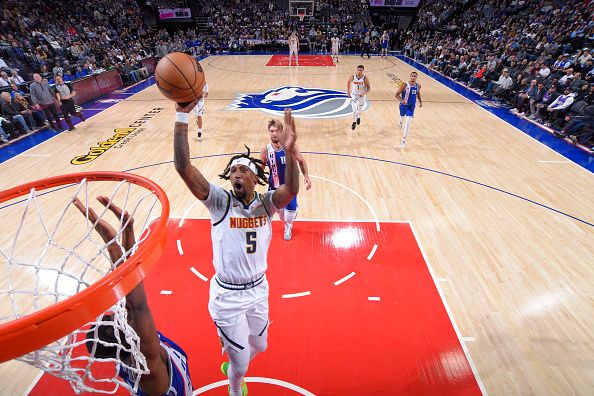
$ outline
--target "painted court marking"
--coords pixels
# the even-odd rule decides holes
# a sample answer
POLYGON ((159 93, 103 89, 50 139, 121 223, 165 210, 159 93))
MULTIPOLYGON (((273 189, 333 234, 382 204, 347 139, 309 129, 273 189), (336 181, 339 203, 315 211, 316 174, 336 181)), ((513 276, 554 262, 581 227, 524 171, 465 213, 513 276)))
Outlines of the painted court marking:
POLYGON ((172 291, 168 290, 161 290, 160 293, 162 295, 171 295, 172 293, 172 291))
POLYGON ((371 260, 373 257, 378 247, 377 243, 376 245, 375 243, 370 253, 367 258, 367 260, 371 260))
POLYGON ((334 283, 335 286, 337 286, 343 283, 351 278, 357 274, 355 272, 351 272, 350 274, 346 276, 335 282, 334 283))
POLYGON ((198 277, 202 280, 206 282, 207 280, 208 282, 208 278, 203 275, 193 267, 191 267, 190 270, 198 277))
POLYGON ((368 300, 371 301, 379 301, 381 300, 380 297, 370 297, 372 296, 368 297, 368 300))
POLYGON ((178 239, 177 242, 177 246, 179 254, 182 255, 184 254, 181 244, 181 240, 178 239))
MULTIPOLYGON (((260 383, 276 385, 280 387, 292 390, 297 393, 301 395, 308 396, 316 396, 315 394, 304 389, 296 385, 280 380, 270 378, 260 377, 246 377, 245 380, 248 383, 260 383)), ((205 386, 198 389, 194 391, 193 395, 197 395, 216 388, 226 386, 229 384, 228 380, 223 380, 205 386)))
POLYGON ((355 191, 352 189, 343 184, 330 179, 328 179, 320 176, 310 175, 312 174, 308 175, 312 178, 314 178, 326 181, 340 186, 344 188, 352 193, 356 196, 362 201, 363 201, 373 215, 374 221, 376 224, 376 229, 379 233, 380 231, 380 224, 378 218, 378 217, 375 211, 368 201, 355 191))
POLYGON ((290 294, 284 294, 283 293, 282 298, 286 299, 290 298, 294 298, 306 296, 311 295, 311 294, 310 290, 305 292, 290 294))
POLYGON ((462 348, 476 380, 480 390, 483 395, 488 395, 488 394, 468 349, 466 345, 456 322, 442 290, 439 282, 436 281, 435 273, 428 259, 420 239, 411 221, 409 225, 424 260, 438 292, 440 298, 445 309, 451 324, 454 330, 462 348))

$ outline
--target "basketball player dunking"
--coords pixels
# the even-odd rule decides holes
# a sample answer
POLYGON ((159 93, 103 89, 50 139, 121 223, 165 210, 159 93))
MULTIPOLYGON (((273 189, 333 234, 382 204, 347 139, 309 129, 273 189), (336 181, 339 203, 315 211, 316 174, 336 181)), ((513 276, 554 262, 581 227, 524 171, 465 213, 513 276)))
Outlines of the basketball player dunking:
POLYGON ((389 36, 387 31, 384 31, 382 36, 381 37, 381 57, 387 59, 388 54, 389 36))
POLYGON ((235 155, 219 177, 231 181, 232 190, 228 192, 206 180, 199 170, 191 164, 188 140, 188 114, 196 103, 196 101, 185 107, 176 104, 177 111, 174 132, 174 160, 176 169, 190 190, 210 210, 212 221, 213 263, 216 272, 210 283, 209 312, 216 326, 223 348, 227 353, 230 362, 224 362, 220 369, 229 379, 229 395, 234 396, 247 396, 247 387, 244 380, 250 361, 267 347, 268 311, 268 284, 265 274, 267 267, 267 254, 272 234, 271 220, 275 211, 286 206, 296 195, 299 189, 299 175, 295 154, 297 135, 290 109, 285 110, 285 127, 279 138, 281 144, 285 149, 286 168, 285 173, 285 182, 276 189, 259 195, 255 190, 256 183, 264 185, 267 181, 260 159, 252 158, 248 154, 235 155))
POLYGON ((410 75, 410 80, 406 84, 402 84, 398 91, 396 92, 395 96, 400 102, 400 128, 404 127, 403 138, 400 146, 403 150, 406 145, 406 140, 409 130, 410 122, 413 117, 417 99, 419 102, 419 107, 422 107, 421 91, 421 87, 417 80, 417 72, 413 71, 410 75))
POLYGON ((293 31, 290 36, 288 40, 289 52, 289 66, 293 65, 292 64, 292 56, 295 55, 296 63, 297 67, 299 65, 298 60, 298 54, 300 47, 299 38, 296 33, 297 32, 293 31))
MULTIPOLYGON (((280 143, 279 135, 283 133, 283 125, 279 120, 273 119, 268 122, 268 130, 271 142, 263 148, 260 153, 260 159, 262 163, 267 165, 270 171, 269 173, 268 188, 269 191, 276 189, 285 182, 286 161, 285 150, 280 143)), ((284 239, 288 241, 292 235, 292 226, 297 214, 297 196, 295 196, 285 208, 280 208, 278 212, 280 218, 284 224, 284 239)), ((307 191, 311 188, 311 181, 308 175, 308 168, 306 162, 297 146, 295 144, 295 158, 304 177, 304 182, 307 191)))
POLYGON ((366 100, 366 96, 370 91, 370 85, 369 78, 364 73, 364 65, 359 65, 355 74, 349 78, 347 85, 348 94, 351 98, 351 102, 353 113, 353 121, 351 129, 355 131, 356 126, 360 124, 360 118, 361 112, 366 100))
POLYGON ((334 35, 331 40, 331 54, 334 60, 338 63, 339 61, 338 57, 340 44, 340 39, 336 36, 338 35, 334 35))
POLYGON ((197 138, 200 142, 202 138, 202 124, 203 126, 202 117, 203 117, 205 108, 204 107, 205 100, 208 96, 208 85, 209 84, 205 83, 202 91, 202 95, 200 99, 194 108, 193 111, 196 116, 196 121, 198 130, 197 131, 197 138))

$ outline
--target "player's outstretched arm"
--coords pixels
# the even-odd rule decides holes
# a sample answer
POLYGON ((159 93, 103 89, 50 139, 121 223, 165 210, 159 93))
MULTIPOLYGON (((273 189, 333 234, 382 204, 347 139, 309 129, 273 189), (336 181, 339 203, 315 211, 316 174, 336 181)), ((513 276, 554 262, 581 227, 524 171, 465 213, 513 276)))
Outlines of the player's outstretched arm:
POLYGON ((347 83, 347 93, 350 98, 351 95, 351 88, 353 80, 353 76, 351 75, 347 83))
POLYGON ((395 98, 399 100, 401 104, 405 104, 404 99, 403 101, 402 95, 401 95, 404 91, 406 87, 406 84, 402 84, 397 91, 395 95, 395 98))
MULTIPOLYGON (((193 194, 200 200, 204 200, 209 196, 210 187, 208 182, 196 167, 192 166, 190 160, 190 153, 188 139, 188 124, 176 121, 174 129, 174 157, 175 169, 182 178, 193 194)), ((199 98, 198 98, 184 107, 180 106, 180 104, 176 104, 176 111, 180 113, 184 113, 188 114, 195 106, 199 98)))
POLYGON ((266 146, 265 146, 261 149, 260 154, 260 159, 262 162, 262 164, 260 166, 264 171, 267 163, 267 156, 268 152, 266 146))
POLYGON ((308 167, 306 162, 304 158, 297 145, 295 145, 295 158, 304 177, 304 183, 307 191, 311 188, 311 180, 308 173, 308 167))
POLYGON ((299 169, 296 162, 296 157, 295 153, 297 136, 295 127, 295 123, 290 109, 285 109, 284 118, 284 129, 280 136, 280 144, 284 147, 285 151, 286 166, 285 171, 285 183, 280 186, 273 194, 272 198, 274 205, 278 208, 282 208, 288 204, 299 191, 299 169))
MULTIPOLYGON (((161 348, 155 324, 150 310, 148 306, 143 282, 140 282, 126 297, 126 307, 128 311, 130 325, 138 334, 140 341, 140 349, 146 359, 150 373, 142 376, 140 380, 140 386, 144 393, 149 395, 165 393, 169 385, 169 378, 166 352, 161 348)), ((96 199, 104 206, 114 213, 122 223, 122 243, 125 254, 130 254, 135 244, 133 225, 133 218, 104 196, 100 196, 96 199)), ((108 223, 102 219, 98 221, 98 217, 93 208, 88 207, 88 219, 95 225, 95 229, 106 243, 116 240, 116 230, 108 223)), ((119 245, 112 243, 108 249, 111 261, 115 263, 122 257, 122 251, 119 245)), ((72 202, 82 214, 86 216, 86 208, 78 198, 72 202)))

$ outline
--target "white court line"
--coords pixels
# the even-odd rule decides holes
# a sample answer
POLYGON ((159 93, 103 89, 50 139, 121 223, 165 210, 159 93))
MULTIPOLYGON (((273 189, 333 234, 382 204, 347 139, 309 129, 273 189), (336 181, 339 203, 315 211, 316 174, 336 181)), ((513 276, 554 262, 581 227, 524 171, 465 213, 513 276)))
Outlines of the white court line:
POLYGON ((465 342, 476 342, 476 338, 474 337, 462 337, 462 340, 465 342))
POLYGON ((337 286, 348 280, 357 274, 355 272, 351 272, 350 274, 346 276, 335 282, 334 283, 335 286, 337 286))
POLYGON ((371 212, 374 218, 374 222, 376 223, 376 229, 379 233, 380 229, 380 226, 378 218, 376 213, 373 208, 369 203, 367 200, 366 200, 359 194, 355 191, 341 183, 337 182, 333 180, 318 176, 312 175, 308 175, 313 178, 315 178, 329 182, 340 186, 344 188, 352 193, 360 199, 366 204, 368 208, 371 212))
POLYGON ((28 396, 32 390, 36 385, 41 378, 45 371, 39 370, 39 372, 36 376, 33 381, 25 391, 23 394, 24 396, 28 396))
POLYGON ((286 299, 290 298, 294 298, 311 295, 311 291, 307 291, 305 292, 290 294, 284 294, 283 293, 282 298, 286 299))
POLYGON ((180 255, 183 255, 184 254, 181 244, 181 240, 178 239, 177 242, 178 251, 180 255))
MULTIPOLYGON (((289 389, 295 392, 304 396, 316 396, 315 394, 308 391, 296 385, 280 380, 262 377, 246 377, 245 380, 248 383, 262 383, 276 385, 283 388, 289 389)), ((222 380, 199 388, 193 392, 194 396, 208 391, 219 387, 223 387, 229 384, 228 380, 222 380)))
POLYGON ((367 258, 367 260, 371 260, 376 252, 378 245, 376 244, 375 243, 370 253, 367 258))
POLYGON ((371 301, 379 301, 381 300, 380 297, 368 297, 368 300, 371 301))
POLYGON ((162 295, 171 295, 172 293, 172 291, 168 290, 161 290, 160 293, 162 295))
POLYGON ((488 395, 485 387, 481 379, 467 347, 461 335, 461 333, 454 319, 453 315, 441 288, 440 283, 436 281, 436 277, 431 265, 427 258, 424 249, 412 223, 410 223, 411 230, 422 254, 424 260, 432 278, 453 327, 469 364, 479 387, 483 395, 488 395))
POLYGON ((202 280, 206 282, 207 280, 208 282, 208 278, 203 275, 193 267, 191 267, 191 271, 202 280))

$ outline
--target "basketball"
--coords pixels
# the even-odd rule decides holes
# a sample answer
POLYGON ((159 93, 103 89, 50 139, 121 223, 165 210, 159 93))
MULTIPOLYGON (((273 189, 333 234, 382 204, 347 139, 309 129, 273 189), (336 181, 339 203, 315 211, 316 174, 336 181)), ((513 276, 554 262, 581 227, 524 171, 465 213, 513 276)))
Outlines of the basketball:
POLYGON ((189 103, 201 95, 205 82, 205 77, 201 66, 192 56, 179 52, 168 54, 159 61, 155 70, 155 76, 156 84, 160 91, 165 97, 178 103, 189 103))

